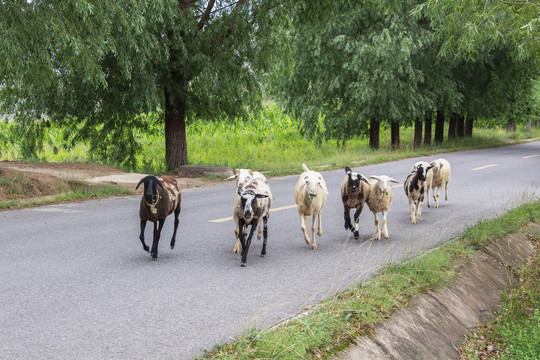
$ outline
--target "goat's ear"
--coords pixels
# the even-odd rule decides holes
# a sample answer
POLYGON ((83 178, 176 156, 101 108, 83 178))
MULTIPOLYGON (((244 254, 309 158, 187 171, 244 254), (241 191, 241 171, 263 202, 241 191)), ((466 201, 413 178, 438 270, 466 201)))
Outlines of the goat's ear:
POLYGON ((146 177, 142 179, 141 179, 139 183, 137 185, 135 189, 136 190, 138 189, 140 185, 146 181, 146 177))
POLYGON ((394 178, 390 178, 389 181, 390 182, 399 184, 399 181, 395 180, 394 178))
POLYGON ((162 181, 157 180, 157 185, 159 185, 165 192, 165 189, 162 183, 160 182, 162 181))
POLYGON ((243 194, 243 190, 240 188, 238 188, 237 191, 238 195, 242 196, 243 194))
POLYGON ((234 180, 236 177, 236 175, 233 175, 229 177, 225 180, 234 180))
POLYGON ((361 180, 368 184, 369 184, 369 180, 364 176, 365 175, 359 174, 361 180))
POLYGON ((430 165, 430 166, 426 168, 426 174, 427 172, 427 171, 433 168, 434 166, 435 165, 430 165))
POLYGON ((349 175, 352 173, 352 169, 351 171, 350 167, 346 166, 345 169, 346 174, 349 175))
POLYGON ((256 194, 255 197, 258 198, 267 198, 270 196, 263 194, 256 194))

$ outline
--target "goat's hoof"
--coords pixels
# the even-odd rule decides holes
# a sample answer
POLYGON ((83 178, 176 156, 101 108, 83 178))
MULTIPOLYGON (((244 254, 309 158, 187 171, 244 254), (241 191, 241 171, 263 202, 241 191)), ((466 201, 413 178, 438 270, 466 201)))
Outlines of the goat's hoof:
POLYGON ((354 233, 354 240, 358 240, 359 238, 359 232, 357 231, 352 232, 354 233))
POLYGON ((241 263, 241 267, 246 267, 246 263, 242 262, 241 263))
POLYGON ((174 243, 171 243, 170 248, 173 249, 174 249, 175 245, 174 243))
POLYGON ((147 246, 143 246, 143 249, 147 252, 149 252, 149 247, 147 246))
POLYGON ((312 248, 313 250, 317 250, 317 245, 313 245, 312 248))

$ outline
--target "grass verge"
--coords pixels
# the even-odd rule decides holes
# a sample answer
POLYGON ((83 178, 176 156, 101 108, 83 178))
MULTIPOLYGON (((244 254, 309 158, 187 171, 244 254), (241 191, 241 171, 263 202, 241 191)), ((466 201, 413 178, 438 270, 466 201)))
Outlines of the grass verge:
MULTIPOLYGON (((399 308, 408 305, 412 296, 424 293, 429 289, 441 287, 452 279, 460 265, 492 240, 508 233, 517 231, 528 224, 540 221, 540 201, 523 205, 493 220, 482 221, 468 229, 462 236, 400 264, 389 264, 374 277, 367 281, 320 303, 305 316, 294 318, 277 326, 261 330, 254 329, 246 332, 230 343, 219 345, 199 359, 316 359, 329 356, 347 347, 354 338, 371 333, 374 325, 388 318, 399 308)), ((527 281, 538 276, 538 272, 531 271, 527 281)), ((530 295, 538 300, 538 287, 530 295)), ((538 320, 538 302, 533 312, 538 320)), ((523 328, 522 332, 528 332, 527 328, 523 328)), ((538 252, 535 260, 538 265, 538 252)))
MULTIPOLYGON (((0 210, 8 210, 53 204, 64 202, 77 201, 115 196, 131 195, 133 192, 120 186, 114 185, 91 185, 78 182, 68 181, 70 182, 58 180, 62 185, 57 189, 58 193, 44 196, 27 199, 22 198, 8 199, 0 199, 0 210)), ((15 186, 21 189, 25 189, 19 182, 14 182, 15 186)))

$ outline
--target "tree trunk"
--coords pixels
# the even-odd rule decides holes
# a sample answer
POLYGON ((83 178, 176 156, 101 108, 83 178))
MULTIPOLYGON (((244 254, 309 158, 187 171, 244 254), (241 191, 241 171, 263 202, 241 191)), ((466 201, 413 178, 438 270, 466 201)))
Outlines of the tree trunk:
POLYGON ((415 121, 414 126, 414 136, 413 147, 416 148, 417 148, 421 146, 422 136, 422 124, 421 120, 417 118, 415 121))
POLYGON ((456 135, 456 128, 457 120, 457 116, 456 114, 452 114, 449 122, 448 135, 448 140, 455 139, 456 135))
POLYGON ((443 111, 439 110, 437 110, 436 115, 435 136, 435 143, 442 143, 444 139, 444 115, 443 111))
POLYGON ((369 128, 370 136, 370 148, 375 149, 379 149, 380 145, 379 144, 379 138, 380 124, 379 120, 371 119, 370 122, 370 130, 369 128))
POLYGON ((516 130, 516 126, 517 128, 516 122, 515 120, 510 118, 510 119, 507 120, 506 131, 508 133, 517 131, 516 130))
POLYGON ((399 132, 400 128, 399 121, 392 121, 391 124, 391 145, 392 149, 399 149, 400 145, 400 134, 399 132))
POLYGON ((177 97, 173 103, 171 100, 171 95, 166 92, 165 93, 165 142, 166 152, 165 156, 168 170, 177 170, 182 165, 187 165, 188 163, 186 130, 185 115, 185 101, 177 97))
POLYGON ((424 129, 424 145, 429 146, 431 145, 432 131, 432 115, 433 115, 431 111, 427 112, 426 113, 424 123, 425 128, 424 129))
POLYGON ((461 115, 456 118, 456 136, 459 138, 463 138, 465 135, 465 117, 462 115, 461 115))
POLYGON ((535 127, 539 127, 540 125, 540 120, 536 120, 535 123, 535 127))
POLYGON ((527 122, 526 129, 527 132, 531 132, 532 130, 532 120, 529 119, 527 122))
POLYGON ((472 137, 473 131, 474 118, 467 118, 465 122, 465 136, 468 137, 472 137))

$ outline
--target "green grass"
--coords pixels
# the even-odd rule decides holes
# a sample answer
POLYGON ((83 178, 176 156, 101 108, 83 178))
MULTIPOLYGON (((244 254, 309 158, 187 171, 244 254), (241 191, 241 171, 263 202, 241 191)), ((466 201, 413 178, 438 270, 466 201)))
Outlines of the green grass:
MULTIPOLYGON (((315 359, 332 355, 345 348, 358 336, 366 335, 372 332, 374 325, 388 318, 400 307, 407 306, 412 296, 424 293, 429 289, 438 288, 452 280, 461 264, 490 241, 530 223, 540 221, 540 201, 523 205, 494 220, 482 221, 477 225, 469 228, 462 236, 400 264, 390 264, 367 282, 353 287, 326 300, 316 306, 308 315, 291 320, 273 328, 247 331, 232 342, 220 345, 205 354, 201 359, 315 359)), ((516 335, 516 344, 538 334, 538 303, 536 303, 535 314, 523 324, 512 321, 502 328, 501 337, 511 332, 516 335)), ((523 345, 515 351, 521 355, 528 353, 530 345, 523 345)), ((537 287, 531 297, 538 299, 537 287)), ((514 317, 515 311, 510 309, 510 317, 514 317)), ((535 353, 538 357, 537 345, 533 345, 535 353)))
MULTIPOLYGON (((400 129, 401 148, 393 151, 390 146, 390 129, 381 129, 380 141, 382 149, 375 151, 369 148, 368 138, 356 137, 350 140, 343 146, 339 146, 337 141, 330 140, 318 145, 302 135, 300 124, 297 120, 287 116, 277 106, 267 106, 261 113, 244 120, 219 119, 211 122, 195 120, 190 120, 187 127, 188 159, 191 164, 226 166, 233 168, 250 168, 265 172, 269 175, 293 174, 300 172, 302 161, 311 167, 326 166, 330 169, 352 164, 358 166, 413 157, 464 150, 502 146, 511 143, 540 137, 540 128, 535 128, 529 133, 521 128, 515 133, 508 134, 502 129, 491 129, 475 128, 471 138, 463 138, 425 147, 413 149, 413 128, 409 127, 400 129)), ((52 126, 46 129, 43 151, 38 152, 37 157, 23 159, 20 145, 15 141, 3 141, 0 145, 0 160, 14 160, 60 162, 70 161, 87 162, 95 162, 88 150, 89 146, 85 144, 79 144, 67 150, 62 145, 62 139, 66 130, 52 126)), ((136 131, 135 137, 142 149, 137 158, 136 168, 123 170, 144 173, 162 173, 166 172, 164 131, 162 125, 155 125, 152 129, 153 136, 136 131)), ((0 138, 15 139, 13 125, 0 122, 0 138)))
MULTIPOLYGON (((32 198, 26 200, 20 196, 16 195, 25 191, 24 179, 24 175, 20 176, 14 176, 9 184, 4 186, 11 186, 10 191, 12 199, 0 199, 0 210, 6 210, 29 207, 39 206, 64 202, 85 200, 115 196, 131 195, 133 192, 125 188, 115 185, 90 185, 72 181, 65 181, 59 180, 55 188, 56 194, 42 197, 32 198)), ((0 186, 7 182, 8 177, 0 177, 0 186)))

